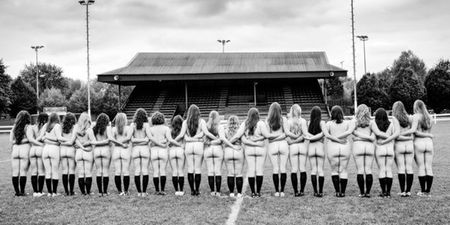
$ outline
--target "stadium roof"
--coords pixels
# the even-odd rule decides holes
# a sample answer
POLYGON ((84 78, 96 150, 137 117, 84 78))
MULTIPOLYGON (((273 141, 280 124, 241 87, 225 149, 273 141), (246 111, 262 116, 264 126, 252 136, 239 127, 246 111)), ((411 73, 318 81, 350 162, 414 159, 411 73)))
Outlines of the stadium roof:
POLYGON ((201 80, 234 79, 258 79, 281 78, 328 78, 332 76, 347 76, 347 71, 341 68, 329 64, 325 52, 256 52, 252 53, 137 53, 127 66, 104 73, 98 75, 98 80, 102 82, 115 83, 146 81, 177 80, 201 80))

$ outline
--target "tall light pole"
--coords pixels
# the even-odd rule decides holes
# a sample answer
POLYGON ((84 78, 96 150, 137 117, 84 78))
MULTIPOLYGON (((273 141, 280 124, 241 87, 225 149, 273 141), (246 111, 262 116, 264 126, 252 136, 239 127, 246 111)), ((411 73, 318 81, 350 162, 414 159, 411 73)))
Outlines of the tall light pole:
POLYGON ((218 42, 222 44, 222 53, 224 53, 225 45, 225 44, 230 42, 230 40, 217 40, 218 42))
POLYGON ((86 10, 86 33, 87 53, 87 77, 88 81, 87 82, 88 102, 88 114, 91 115, 91 108, 90 104, 91 100, 90 99, 90 70, 89 51, 89 5, 90 5, 94 4, 95 0, 80 0, 78 1, 80 5, 85 6, 86 10))
POLYGON ((355 37, 354 18, 354 0, 351 0, 351 19, 352 37, 352 48, 353 64, 353 68, 354 86, 354 115, 356 115, 357 103, 357 93, 356 86, 357 88, 356 81, 357 83, 356 76, 356 71, 355 52, 355 37))
MULTIPOLYGON (((37 45, 35 46, 31 46, 31 48, 35 50, 36 60, 36 91, 37 103, 38 105, 39 97, 39 76, 38 59, 38 50, 42 48, 44 48, 45 47, 41 45, 37 45)), ((37 112, 39 112, 39 109, 37 109, 37 112)))
POLYGON ((366 65, 366 58, 365 43, 368 39, 368 36, 366 35, 360 35, 356 37, 359 38, 363 43, 364 60, 364 74, 367 74, 366 65))

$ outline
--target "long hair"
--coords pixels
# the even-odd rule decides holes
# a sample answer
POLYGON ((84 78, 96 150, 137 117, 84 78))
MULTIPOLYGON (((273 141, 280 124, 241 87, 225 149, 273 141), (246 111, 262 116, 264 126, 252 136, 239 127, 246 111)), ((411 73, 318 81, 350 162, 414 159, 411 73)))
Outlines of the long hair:
POLYGON ((46 132, 50 132, 56 124, 59 124, 60 122, 59 116, 55 113, 51 113, 49 117, 49 119, 47 123, 47 125, 46 132))
POLYGON ((144 123, 148 122, 148 118, 146 110, 142 108, 138 108, 135 113, 133 118, 133 122, 136 124, 136 128, 137 130, 141 130, 143 127, 144 123))
POLYGON ((380 130, 383 132, 386 132, 390 124, 390 122, 388 118, 388 116, 384 108, 378 108, 375 112, 374 117, 375 115, 375 121, 378 128, 380 130))
POLYGON ((78 134, 81 134, 79 135, 84 136, 87 130, 90 126, 91 124, 91 120, 89 115, 85 112, 84 112, 80 114, 77 125, 78 129, 78 134))
POLYGON ((250 108, 248 112, 247 118, 245 123, 245 127, 248 132, 249 135, 253 135, 256 128, 258 121, 259 123, 260 118, 258 109, 254 108, 250 108))
POLYGON ((153 114, 151 119, 152 125, 161 125, 165 123, 165 118, 163 114, 161 112, 158 111, 154 113, 153 114))
POLYGON ((40 113, 38 116, 36 123, 39 131, 43 126, 44 125, 47 123, 48 119, 48 114, 46 113, 40 113))
MULTIPOLYGON (((114 120, 114 125, 116 128, 118 134, 121 135, 124 133, 125 126, 127 125, 127 117, 125 113, 117 113, 114 120)), ((109 120, 108 121, 109 123, 109 120)))
POLYGON ((64 116, 62 124, 62 132, 66 134, 70 133, 73 127, 76 123, 76 118, 74 114, 69 112, 64 116))
POLYGON ((233 115, 228 118, 227 125, 228 128, 227 133, 228 138, 230 138, 234 136, 239 128, 240 124, 239 119, 236 115, 233 115))
POLYGON ((171 124, 171 134, 172 138, 176 138, 179 134, 180 133, 183 121, 183 119, 181 115, 177 115, 172 119, 171 124))
POLYGON ((295 104, 291 106, 289 113, 289 115, 292 121, 292 125, 290 129, 290 131, 294 133, 294 134, 298 134, 300 130, 300 125, 301 111, 302 113, 301 107, 297 104, 295 104))
POLYGON ((274 102, 270 105, 269 110, 267 120, 270 130, 277 130, 281 128, 282 124, 282 112, 281 107, 278 102, 274 102))
POLYGON ((336 122, 338 124, 342 123, 344 119, 344 116, 343 111, 341 107, 337 105, 336 105, 332 107, 331 112, 331 120, 336 122))
MULTIPOLYGON (((103 135, 105 133, 106 129, 109 124, 110 120, 107 114, 103 113, 102 113, 98 115, 95 126, 93 128, 94 135, 101 134, 99 135, 103 135)), ((116 121, 116 127, 119 119, 118 118, 120 113, 119 112, 116 116, 115 123, 116 121)), ((125 115, 125 119, 126 121, 126 117, 125 115)))
POLYGON ((220 120, 219 113, 216 111, 214 110, 210 112, 209 117, 207 124, 208 131, 215 136, 218 136, 218 132, 220 120))
POLYGON ((198 107, 194 104, 191 104, 188 110, 186 122, 187 122, 188 134, 191 136, 195 136, 196 133, 199 125, 200 115, 200 111, 198 107))
POLYGON ((410 121, 409 120, 408 115, 402 102, 401 101, 397 101, 393 104, 392 111, 392 116, 394 116, 399 122, 400 126, 404 128, 409 126, 410 125, 410 121))
POLYGON ((19 145, 25 136, 26 132, 25 127, 31 123, 31 117, 29 113, 27 111, 23 110, 19 112, 16 117, 14 126, 13 131, 15 139, 15 143, 19 145))
POLYGON ((321 132, 322 132, 322 130, 320 124, 322 119, 321 116, 322 113, 320 107, 316 106, 314 106, 311 111, 310 118, 310 123, 308 127, 308 132, 313 135, 315 135, 321 132))
POLYGON ((421 100, 416 100, 413 107, 414 109, 414 113, 417 113, 422 115, 421 120, 420 118, 419 124, 422 129, 422 130, 426 130, 430 129, 432 125, 431 122, 431 118, 426 107, 425 103, 421 100))
POLYGON ((356 126, 364 128, 369 126, 370 124, 371 117, 370 116, 370 111, 367 105, 363 104, 360 104, 357 108, 355 116, 356 120, 356 126))

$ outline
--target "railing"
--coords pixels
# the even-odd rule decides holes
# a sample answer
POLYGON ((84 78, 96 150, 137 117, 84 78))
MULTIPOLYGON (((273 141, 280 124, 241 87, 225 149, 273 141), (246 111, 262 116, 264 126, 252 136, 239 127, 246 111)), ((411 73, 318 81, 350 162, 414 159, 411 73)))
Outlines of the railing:
POLYGON ((13 126, 0 126, 0 133, 8 133, 12 130, 13 126))

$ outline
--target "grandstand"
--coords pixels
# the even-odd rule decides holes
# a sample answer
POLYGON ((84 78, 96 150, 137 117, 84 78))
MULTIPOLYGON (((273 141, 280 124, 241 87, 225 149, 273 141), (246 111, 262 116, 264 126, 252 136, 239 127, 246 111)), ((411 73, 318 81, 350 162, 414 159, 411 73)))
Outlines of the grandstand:
POLYGON ((138 53, 127 66, 105 73, 98 75, 98 81, 121 85, 135 85, 135 88, 121 109, 131 118, 136 109, 142 107, 149 112, 160 111, 167 117, 171 117, 177 107, 186 108, 191 104, 198 105, 202 113, 202 117, 206 117, 211 110, 216 110, 222 115, 229 115, 234 114, 244 118, 249 108, 256 106, 264 117, 267 113, 271 102, 279 102, 285 114, 293 103, 297 103, 301 106, 305 117, 309 116, 310 111, 313 106, 321 107, 324 117, 328 117, 328 108, 318 79, 325 79, 335 76, 346 76, 347 71, 329 64, 325 52, 274 52, 272 53, 138 53))

